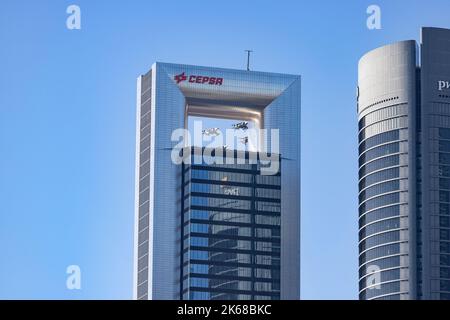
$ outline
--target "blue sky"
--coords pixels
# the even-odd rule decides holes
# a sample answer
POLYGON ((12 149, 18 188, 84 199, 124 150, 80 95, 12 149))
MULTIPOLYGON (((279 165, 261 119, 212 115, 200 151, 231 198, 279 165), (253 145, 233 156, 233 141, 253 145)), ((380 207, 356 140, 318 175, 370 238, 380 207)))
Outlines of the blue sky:
POLYGON ((77 0, 69 1, 37 1, 3 0, 0 9, 0 299, 127 299, 132 297, 135 113, 136 78, 157 61, 235 68, 245 68, 245 49, 253 49, 252 70, 302 74, 302 297, 306 299, 357 299, 357 132, 355 94, 358 60, 366 51, 384 44, 406 39, 419 39, 420 26, 450 27, 448 0, 420 1, 257 1, 126 1, 77 0), (366 8, 371 4, 380 5, 382 12, 382 30, 369 31, 366 27, 366 8), (66 267, 72 264, 80 265, 82 273, 82 290, 66 290, 66 267), (71 4, 80 5, 82 14, 82 30, 66 29, 66 7, 71 4))

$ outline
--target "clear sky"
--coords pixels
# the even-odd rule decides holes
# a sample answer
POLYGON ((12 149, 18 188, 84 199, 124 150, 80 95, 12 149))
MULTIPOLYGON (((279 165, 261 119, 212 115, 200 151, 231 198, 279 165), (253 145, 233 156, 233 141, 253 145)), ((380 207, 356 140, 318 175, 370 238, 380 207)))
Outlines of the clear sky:
POLYGON ((450 27, 450 4, 448 0, 420 1, 392 0, 312 1, 123 1, 79 0, 39 1, 3 0, 0 7, 0 298, 105 299, 127 299, 132 297, 135 119, 136 77, 148 71, 153 62, 158 61, 244 69, 246 60, 245 49, 254 49, 251 65, 253 70, 298 74, 302 75, 302 296, 306 299, 357 299, 357 135, 355 92, 358 59, 368 50, 398 40, 419 39, 420 26, 450 27), (372 4, 380 5, 382 15, 382 29, 369 31, 366 26, 366 8, 372 4), (66 25, 66 9, 71 3, 81 7, 81 30, 67 30, 66 25), (66 266, 80 265, 82 290, 67 290, 66 285, 66 266))

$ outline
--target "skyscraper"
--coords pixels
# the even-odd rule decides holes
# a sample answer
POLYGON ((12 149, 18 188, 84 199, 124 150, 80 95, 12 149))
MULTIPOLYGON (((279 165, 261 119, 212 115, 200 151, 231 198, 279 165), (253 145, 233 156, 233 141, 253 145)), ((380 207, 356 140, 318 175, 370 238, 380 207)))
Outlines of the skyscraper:
POLYGON ((136 172, 134 296, 138 299, 299 299, 300 288, 300 76, 162 63, 155 63, 148 73, 137 79, 137 125, 136 172), (249 121, 258 129, 279 129, 279 153, 283 159, 278 176, 261 175, 260 162, 232 167, 205 164, 188 166, 174 163, 170 155, 177 142, 172 140, 174 130, 188 127, 189 116, 249 121), (231 207, 224 200, 234 203, 231 207), (227 181, 217 180, 219 176, 227 181))
POLYGON ((362 57, 359 63, 358 92, 359 149, 359 299, 450 299, 450 119, 450 30, 435 28, 423 28, 420 47, 413 41, 404 41, 388 45, 371 51, 362 57))

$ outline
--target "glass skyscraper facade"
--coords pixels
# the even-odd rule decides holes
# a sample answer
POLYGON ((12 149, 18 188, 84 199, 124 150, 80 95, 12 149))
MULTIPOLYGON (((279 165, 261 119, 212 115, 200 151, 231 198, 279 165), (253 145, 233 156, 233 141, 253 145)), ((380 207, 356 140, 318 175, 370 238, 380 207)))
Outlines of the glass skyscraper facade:
POLYGON ((183 165, 183 207, 182 212, 183 230, 181 299, 194 300, 265 300, 280 299, 281 207, 281 174, 273 175, 261 175, 259 164, 217 164, 209 165, 204 163, 183 165))
POLYGON ((294 75, 207 67, 156 62, 151 70, 137 79, 135 219, 134 298, 168 300, 191 299, 300 299, 300 131, 301 77, 294 75), (172 139, 173 133, 180 129, 187 129, 191 117, 198 117, 251 123, 255 129, 276 130, 279 139, 273 139, 268 133, 266 142, 260 141, 252 151, 280 154, 288 160, 279 162, 281 175, 260 175, 257 163, 249 166, 184 166, 174 162, 171 156, 173 150, 179 142, 172 139), (271 150, 274 140, 280 141, 277 150, 271 150))
POLYGON ((358 98, 359 149, 359 299, 450 299, 450 223, 449 219, 450 185, 450 101, 450 64, 450 30, 435 28, 423 28, 420 47, 413 41, 403 41, 376 49, 366 54, 359 63, 358 98))

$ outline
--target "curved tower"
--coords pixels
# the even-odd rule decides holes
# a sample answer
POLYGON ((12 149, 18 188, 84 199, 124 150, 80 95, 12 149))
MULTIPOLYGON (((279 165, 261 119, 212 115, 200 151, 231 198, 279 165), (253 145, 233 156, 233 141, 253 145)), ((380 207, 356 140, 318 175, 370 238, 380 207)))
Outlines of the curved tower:
POLYGON ((359 62, 358 87, 359 157, 359 299, 409 299, 415 296, 415 263, 416 259, 415 244, 416 198, 415 194, 416 120, 416 43, 412 41, 403 41, 376 49, 363 56, 359 62))

